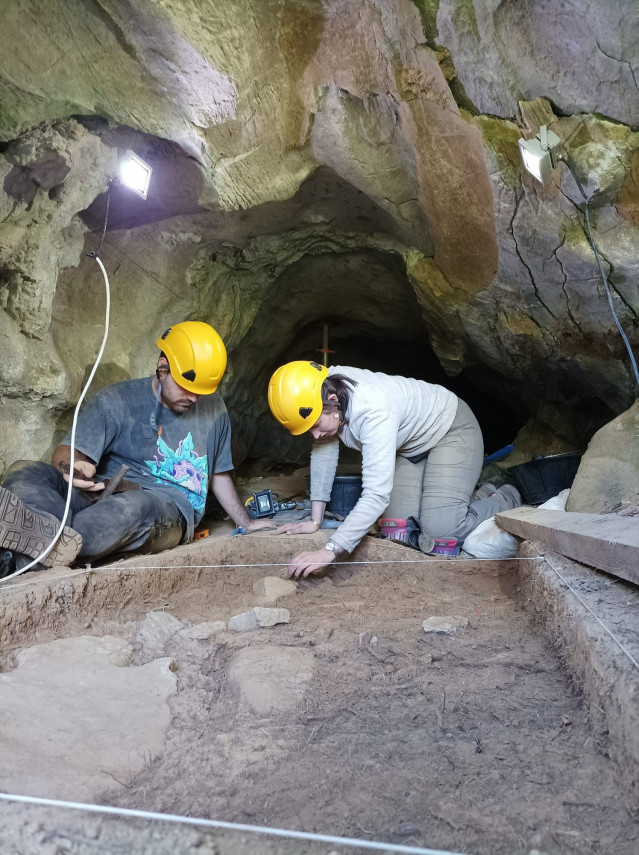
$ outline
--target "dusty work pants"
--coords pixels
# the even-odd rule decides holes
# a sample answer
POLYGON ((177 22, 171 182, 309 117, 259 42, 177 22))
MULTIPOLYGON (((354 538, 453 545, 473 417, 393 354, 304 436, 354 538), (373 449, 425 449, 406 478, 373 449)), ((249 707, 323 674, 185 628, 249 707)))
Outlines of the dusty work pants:
POLYGON ((483 461, 483 440, 480 427, 470 408, 460 399, 455 418, 446 435, 428 453, 426 459, 416 463, 400 456, 396 458, 395 478, 389 504, 384 516, 391 518, 406 518, 412 516, 420 522, 422 530, 419 543, 421 551, 431 552, 433 537, 457 538, 460 542, 483 521, 511 506, 507 498, 500 494, 477 500, 471 499, 481 472, 483 461))
MULTIPOLYGON (((94 502, 74 488, 66 525, 82 535, 82 548, 77 559, 88 561, 96 560, 117 552, 155 553, 178 545, 182 540, 185 524, 184 518, 173 501, 163 495, 161 490, 140 490, 120 492, 94 502)), ((21 499, 31 510, 55 517, 60 522, 63 516, 68 486, 61 473, 52 466, 43 462, 19 461, 10 468, 2 485, 21 499)))

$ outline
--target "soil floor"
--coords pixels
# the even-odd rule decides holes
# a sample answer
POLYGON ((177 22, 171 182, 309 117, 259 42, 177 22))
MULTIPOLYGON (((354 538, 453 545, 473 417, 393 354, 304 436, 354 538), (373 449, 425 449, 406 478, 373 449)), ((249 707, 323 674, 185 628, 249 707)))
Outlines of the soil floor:
MULTIPOLYGON (((224 630, 203 641, 174 634, 163 646, 177 678, 164 745, 131 780, 119 780, 101 794, 99 803, 484 855, 587 853, 634 855, 639 851, 639 826, 604 748, 592 732, 579 693, 518 599, 518 562, 430 560, 400 546, 368 539, 363 563, 342 564, 323 577, 303 581, 275 604, 290 611, 290 623, 239 633, 224 630), (240 655, 259 662, 259 679, 273 690, 271 707, 252 703, 231 672, 240 655), (457 616, 469 621, 452 634, 426 633, 421 624, 431 616, 457 616), (286 684, 287 696, 278 704, 278 686, 286 684), (288 661, 291 672, 288 683, 281 671, 288 661)), ((171 570, 125 570, 123 565, 94 575, 103 580, 101 592, 83 581, 64 595, 68 604, 38 628, 32 601, 30 625, 22 612, 24 644, 42 643, 61 636, 115 636, 132 643, 131 666, 149 663, 148 651, 134 641, 146 614, 163 610, 187 625, 226 620, 258 603, 252 586, 266 576, 286 576, 282 563, 294 553, 290 545, 265 534, 242 538, 209 539, 161 556, 171 570)), ((10 819, 33 823, 33 812, 15 806, 5 817, 5 840, 17 843, 10 819)), ((130 852, 165 852, 149 840, 130 845, 130 852)), ((4 672, 15 666, 16 638, 4 656, 4 672)), ((126 566, 159 566, 158 555, 126 566)), ((90 850, 68 848, 39 850, 58 854, 90 850)), ((87 820, 87 836, 98 836, 95 820, 87 820)), ((318 541, 294 539, 301 550, 318 541)), ((257 842, 251 851, 273 851, 257 842)), ((348 851, 331 846, 325 852, 348 851)))

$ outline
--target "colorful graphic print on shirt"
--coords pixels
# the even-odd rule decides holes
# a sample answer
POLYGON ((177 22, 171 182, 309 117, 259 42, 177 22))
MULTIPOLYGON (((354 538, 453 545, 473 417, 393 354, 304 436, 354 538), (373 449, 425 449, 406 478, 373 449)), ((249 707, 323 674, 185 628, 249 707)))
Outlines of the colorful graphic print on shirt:
POLYGON ((159 484, 168 484, 181 490, 187 497, 196 512, 203 513, 205 505, 208 476, 208 461, 207 456, 197 456, 195 450, 192 436, 190 432, 179 444, 174 452, 159 435, 156 448, 158 452, 154 459, 145 461, 159 484))

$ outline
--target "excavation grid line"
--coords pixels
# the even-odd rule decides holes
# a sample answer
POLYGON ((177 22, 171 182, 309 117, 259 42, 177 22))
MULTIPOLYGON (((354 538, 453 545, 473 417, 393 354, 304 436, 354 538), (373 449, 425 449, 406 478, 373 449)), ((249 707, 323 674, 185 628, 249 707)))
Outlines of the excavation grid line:
POLYGON ((72 802, 37 797, 0 793, 0 800, 51 807, 151 820, 186 824, 249 833, 269 835, 285 838, 332 844, 387 852, 404 853, 408 855, 464 855, 456 852, 351 838, 261 826, 234 823, 230 822, 140 810, 72 802))

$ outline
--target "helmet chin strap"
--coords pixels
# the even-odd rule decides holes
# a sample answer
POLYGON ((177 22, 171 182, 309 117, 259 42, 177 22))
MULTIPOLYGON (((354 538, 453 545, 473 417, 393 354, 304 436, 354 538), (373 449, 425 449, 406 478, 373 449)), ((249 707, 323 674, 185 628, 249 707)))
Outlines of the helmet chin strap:
POLYGON ((150 417, 150 424, 153 430, 160 436, 162 432, 162 427, 159 421, 162 393, 162 383, 163 379, 162 375, 166 376, 170 370, 168 367, 157 367, 155 373, 157 381, 157 385, 155 406, 150 417))

